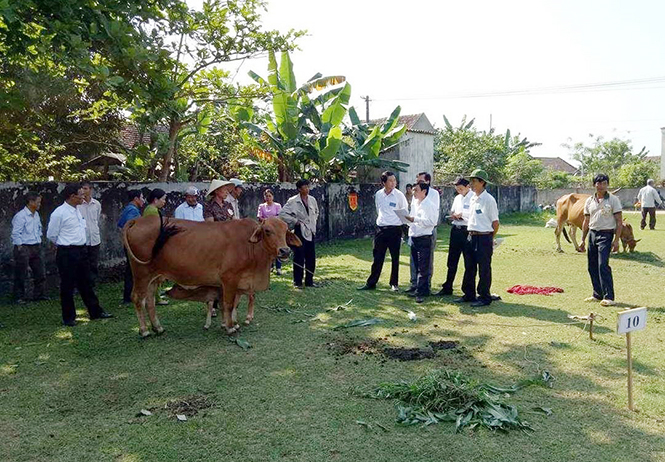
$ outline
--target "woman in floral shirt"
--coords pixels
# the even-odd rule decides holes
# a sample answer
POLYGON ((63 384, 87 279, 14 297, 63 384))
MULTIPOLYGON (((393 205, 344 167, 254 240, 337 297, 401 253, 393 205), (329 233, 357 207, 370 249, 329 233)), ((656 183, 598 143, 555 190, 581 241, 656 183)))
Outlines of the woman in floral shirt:
MULTIPOLYGON (((264 220, 270 217, 277 217, 281 209, 281 204, 274 202, 274 192, 270 189, 266 189, 263 194, 265 202, 259 205, 257 213, 257 218, 260 220, 264 220)), ((276 268, 276 275, 282 275, 281 268, 282 264, 279 258, 275 260, 274 264, 276 268)))

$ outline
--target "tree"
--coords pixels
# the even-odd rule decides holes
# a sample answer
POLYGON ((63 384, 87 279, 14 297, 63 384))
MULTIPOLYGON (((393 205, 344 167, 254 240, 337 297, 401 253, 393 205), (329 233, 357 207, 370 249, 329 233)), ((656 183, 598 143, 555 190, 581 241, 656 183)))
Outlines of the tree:
POLYGON ((508 183, 515 185, 534 186, 537 182, 539 178, 543 173, 544 169, 542 162, 538 159, 532 158, 526 151, 522 150, 509 157, 505 169, 505 176, 508 183))
POLYGON ((549 169, 545 169, 536 179, 535 184, 539 189, 551 189, 570 188, 579 181, 579 178, 572 175, 566 172, 558 171, 549 169))
POLYGON ((644 159, 641 160, 622 165, 617 172, 616 179, 612 181, 613 185, 621 187, 641 187, 645 185, 648 179, 658 180, 659 176, 660 164, 644 159))

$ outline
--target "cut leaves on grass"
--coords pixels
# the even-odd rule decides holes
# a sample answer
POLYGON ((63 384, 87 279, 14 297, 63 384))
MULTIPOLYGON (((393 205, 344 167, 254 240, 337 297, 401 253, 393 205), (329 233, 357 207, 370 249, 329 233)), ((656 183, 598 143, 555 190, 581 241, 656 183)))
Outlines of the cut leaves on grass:
POLYGON ((377 318, 370 318, 372 319, 356 320, 351 321, 345 324, 334 327, 334 330, 356 327, 365 327, 377 324, 382 322, 382 320, 377 318))

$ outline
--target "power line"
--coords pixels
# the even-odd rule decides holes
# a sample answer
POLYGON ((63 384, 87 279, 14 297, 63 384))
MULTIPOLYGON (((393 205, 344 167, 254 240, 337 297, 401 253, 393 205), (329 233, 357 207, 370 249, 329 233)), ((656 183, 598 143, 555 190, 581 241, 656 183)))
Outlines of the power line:
POLYGON ((493 97, 538 95, 586 92, 609 91, 635 90, 640 89, 652 89, 665 88, 662 86, 636 88, 644 85, 665 84, 665 76, 658 77, 606 82, 590 83, 567 85, 540 87, 521 89, 497 91, 486 91, 462 93, 453 93, 446 95, 416 97, 396 98, 376 99, 373 101, 394 101, 450 99, 463 99, 493 97))

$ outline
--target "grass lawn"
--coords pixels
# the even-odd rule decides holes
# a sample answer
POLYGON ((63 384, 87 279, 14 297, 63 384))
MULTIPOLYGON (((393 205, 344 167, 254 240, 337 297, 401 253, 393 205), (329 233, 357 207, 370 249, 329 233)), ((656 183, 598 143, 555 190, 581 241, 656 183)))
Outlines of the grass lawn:
MULTIPOLYGON (((299 291, 291 287, 289 273, 274 279, 270 291, 258 295, 255 323, 239 333, 252 347, 244 351, 217 328, 203 331, 205 316, 202 303, 173 302, 157 309, 167 334, 140 341, 134 309, 118 306, 121 284, 107 284, 98 289, 102 305, 117 317, 90 323, 82 310, 75 328, 61 327, 59 302, 43 302, 22 306, 0 305, 0 461, 271 461, 534 461, 665 461, 664 294, 665 216, 660 217, 658 231, 639 231, 637 214, 627 214, 639 240, 636 254, 611 258, 617 296, 623 307, 649 306, 647 329, 633 334, 634 379, 636 412, 627 411, 625 339, 615 333, 617 309, 586 304, 581 300, 592 294, 584 255, 575 253, 571 244, 561 242, 566 253, 555 254, 553 230, 544 228, 545 216, 505 216, 500 235, 506 239, 493 256, 493 290, 504 299, 480 310, 452 303, 452 297, 432 298, 420 306, 404 295, 389 292, 387 260, 378 291, 358 293, 355 289, 369 276, 372 240, 341 241, 318 247, 317 279, 324 287, 299 291), (350 392, 357 388, 367 389, 386 381, 411 380, 437 368, 458 371, 480 381, 507 386, 549 370, 556 379, 552 388, 529 387, 508 398, 535 432, 492 433, 486 430, 455 432, 454 424, 403 427, 395 424, 395 403, 357 397, 350 392), (458 341, 459 348, 439 351, 433 358, 401 362, 382 355, 383 347, 422 347, 439 340, 458 341), (516 284, 559 286, 566 292, 552 296, 507 294, 505 289, 516 284), (586 315, 592 311, 604 317, 595 326, 595 340, 591 340, 581 324, 570 324, 569 314, 586 315), (334 326, 369 317, 384 320, 372 326, 333 330, 334 326), (550 417, 532 411, 539 406, 553 409, 550 417), (415 311, 418 320, 411 322, 403 308, 415 311), (352 300, 345 311, 327 310, 352 300), (175 413, 189 414, 187 422, 178 422, 175 413), (143 409, 151 410, 152 416, 136 416, 143 409), (369 429, 356 423, 358 419, 373 425, 369 429)), ((445 278, 449 226, 440 226, 433 283, 438 288, 445 278)), ((408 248, 402 247, 400 287, 408 287, 408 248)), ((457 295, 462 274, 458 271, 457 295)), ((239 314, 244 320, 244 301, 239 314)))

